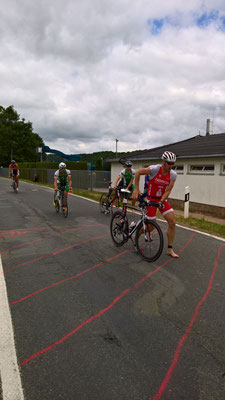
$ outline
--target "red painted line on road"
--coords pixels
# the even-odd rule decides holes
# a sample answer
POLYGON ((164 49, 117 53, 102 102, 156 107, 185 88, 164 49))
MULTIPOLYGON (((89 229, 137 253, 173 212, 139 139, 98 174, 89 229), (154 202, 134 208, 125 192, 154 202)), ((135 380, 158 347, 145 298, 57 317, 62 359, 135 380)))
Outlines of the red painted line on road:
POLYGON ((0 252, 0 254, 3 254, 14 249, 26 246, 26 245, 33 244, 33 243, 45 240, 47 238, 41 238, 31 241, 23 243, 18 245, 12 246, 12 247, 7 249, 0 252))
POLYGON ((93 321, 94 320, 99 317, 114 306, 118 301, 130 291, 130 289, 126 289, 118 296, 114 299, 110 305, 105 308, 101 310, 96 314, 88 319, 82 323, 75 329, 63 337, 58 341, 46 348, 35 354, 23 361, 20 365, 22 366, 24 365, 33 359, 46 352, 52 349, 66 340, 86 325, 93 321))
POLYGON ((39 257, 28 261, 24 263, 18 265, 9 269, 4 271, 4 274, 8 272, 18 268, 25 265, 32 263, 33 263, 42 259, 52 256, 54 256, 70 249, 79 245, 92 241, 103 238, 109 235, 107 234, 101 236, 89 239, 86 240, 78 243, 76 243, 60 250, 56 252, 50 253, 39 257))
MULTIPOLYGON (((125 254, 131 250, 131 248, 127 250, 126 250, 121 253, 117 254, 117 255, 110 258, 78 274, 71 277, 65 278, 64 280, 51 284, 44 288, 42 288, 24 297, 13 302, 11 302, 11 304, 15 304, 25 300, 46 290, 58 285, 62 283, 78 277, 90 271, 95 268, 108 262, 120 256, 125 254)), ((163 267, 161 266, 156 270, 150 273, 149 276, 144 277, 141 281, 136 284, 137 287, 142 281, 143 280, 147 279, 148 277, 158 271, 158 269, 160 269, 163 267)), ((167 264, 173 260, 171 258, 170 260, 163 264, 163 266, 167 264)), ((191 235, 194 236, 194 235, 195 234, 191 235)))
MULTIPOLYGON (((3 254, 14 249, 26 246, 27 245, 33 244, 33 243, 45 240, 54 237, 49 235, 50 236, 43 237, 45 238, 40 238, 35 240, 26 242, 18 245, 12 246, 12 247, 7 249, 0 252, 0 254, 3 254)), ((57 233, 57 235, 61 235, 68 232, 76 230, 83 228, 93 227, 101 225, 104 225, 102 224, 97 224, 95 225, 79 225, 75 228, 70 229, 62 232, 57 233)))
MULTIPOLYGON (((46 352, 50 350, 60 344, 74 334, 84 326, 91 322, 93 320, 101 315, 113 307, 124 295, 132 290, 136 289, 138 286, 134 285, 133 288, 128 288, 122 292, 119 296, 115 298, 109 306, 101 310, 96 314, 81 324, 75 329, 53 344, 28 358, 20 364, 22 366, 33 359, 46 352)), ((194 234, 193 234, 191 238, 191 239, 189 239, 187 243, 179 252, 180 253, 186 248, 193 238, 194 234)), ((150 274, 146 274, 146 280, 149 275, 150 274)), ((171 261, 175 259, 171 258, 171 261)), ((161 267, 165 265, 165 262, 161 267)), ((126 250, 127 252, 130 250, 126 250)), ((160 266, 159 268, 156 270, 159 270, 160 266)))
MULTIPOLYGON (((174 258, 170 257, 170 259, 153 271, 150 272, 134 285, 134 288, 136 288, 140 285, 147 279, 154 274, 164 267, 166 265, 172 261, 173 261, 174 258)), ((193 238, 196 234, 197 233, 193 233, 191 237, 186 244, 178 253, 178 255, 189 245, 193 238)))
POLYGON ((214 267, 211 275, 210 278, 208 287, 205 292, 203 296, 197 305, 195 309, 195 311, 187 328, 176 349, 174 355, 173 360, 169 368, 165 378, 162 383, 156 395, 153 399, 153 400, 157 400, 161 397, 167 386, 169 382, 174 369, 179 359, 180 354, 183 346, 185 342, 188 338, 191 332, 194 323, 198 315, 199 310, 202 305, 206 299, 212 287, 213 282, 214 278, 218 265, 218 261, 220 256, 221 250, 225 245, 225 243, 219 247, 218 251, 217 256, 214 262, 214 267))
POLYGON ((23 301, 46 290, 61 284, 68 281, 72 280, 88 272, 117 258, 124 254, 125 254, 130 250, 125 250, 125 251, 114 256, 89 268, 73 276, 69 277, 57 282, 50 285, 46 287, 40 289, 24 297, 15 301, 11 302, 12 305, 23 301))
POLYGON ((63 226, 65 225, 61 225, 57 226, 50 226, 44 227, 28 228, 15 228, 10 230, 6 230, 0 231, 0 236, 3 233, 9 233, 10 235, 10 232, 20 231, 23 230, 21 231, 27 230, 25 231, 40 230, 45 230, 50 229, 54 228, 52 229, 63 228, 68 228, 72 227, 71 228, 79 226, 80 225, 71 225, 63 226))

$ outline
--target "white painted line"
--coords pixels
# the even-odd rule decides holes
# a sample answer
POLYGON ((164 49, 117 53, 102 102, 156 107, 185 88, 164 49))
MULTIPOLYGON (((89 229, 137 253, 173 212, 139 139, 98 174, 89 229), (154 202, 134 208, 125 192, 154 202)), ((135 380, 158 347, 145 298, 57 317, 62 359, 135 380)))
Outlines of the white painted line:
POLYGON ((3 271, 2 263, 0 254, 0 367, 1 379, 3 395, 3 400, 24 400, 23 390, 22 388, 20 374, 17 361, 12 323, 9 306, 6 286, 3 271))
MULTIPOLYGON (((220 237, 218 237, 214 235, 197 230, 196 229, 187 227, 182 225, 176 224, 176 226, 181 228, 184 229, 194 232, 199 233, 199 234, 214 238, 214 239, 225 242, 225 239, 220 237)), ((79 196, 75 194, 70 194, 70 196, 73 196, 87 200, 91 202, 98 203, 98 201, 96 200, 91 199, 81 196, 79 196)), ((51 188, 45 186, 39 185, 39 186, 44 188, 46 189, 53 190, 55 189, 51 188)), ((161 221, 166 223, 166 220, 163 220, 159 218, 157 219, 161 221)), ((33 183, 23 182, 22 180, 23 183, 31 184, 36 185, 33 183)), ((133 213, 139 215, 137 214, 139 213, 135 212, 133 213)), ((127 211, 131 212, 133 211, 129 210, 127 211)))

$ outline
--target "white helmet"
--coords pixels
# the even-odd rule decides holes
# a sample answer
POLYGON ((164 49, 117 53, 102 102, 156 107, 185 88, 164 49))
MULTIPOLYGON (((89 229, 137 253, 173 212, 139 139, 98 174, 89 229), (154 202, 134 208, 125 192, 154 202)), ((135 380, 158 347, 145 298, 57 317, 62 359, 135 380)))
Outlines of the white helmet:
POLYGON ((65 169, 66 168, 66 164, 63 162, 62 161, 59 165, 59 169, 65 169))
POLYGON ((167 151, 165 151, 162 156, 162 160, 166 161, 167 162, 175 162, 176 160, 176 155, 174 153, 167 151))

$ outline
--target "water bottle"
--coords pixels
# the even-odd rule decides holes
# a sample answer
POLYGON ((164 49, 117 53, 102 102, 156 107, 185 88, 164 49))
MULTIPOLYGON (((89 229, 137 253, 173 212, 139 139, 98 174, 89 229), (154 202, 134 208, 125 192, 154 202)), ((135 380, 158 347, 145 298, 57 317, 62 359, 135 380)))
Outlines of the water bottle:
POLYGON ((129 227, 129 230, 132 231, 133 229, 136 225, 137 224, 133 221, 132 221, 129 227))

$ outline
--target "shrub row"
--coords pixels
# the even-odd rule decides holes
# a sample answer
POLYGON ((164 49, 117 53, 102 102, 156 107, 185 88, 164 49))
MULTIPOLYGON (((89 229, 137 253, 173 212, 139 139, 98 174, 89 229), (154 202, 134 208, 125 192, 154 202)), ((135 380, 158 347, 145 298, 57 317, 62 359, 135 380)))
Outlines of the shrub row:
MULTIPOLYGON (((58 169, 59 162, 22 162, 20 163, 19 164, 19 169, 22 168, 29 168, 48 169, 58 169)), ((68 161, 66 164, 67 169, 74 170, 88 170, 88 163, 83 161, 79 161, 75 162, 68 161)))

